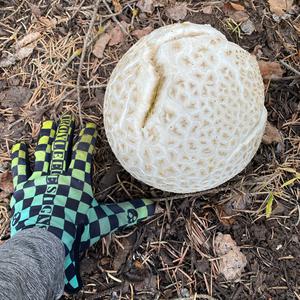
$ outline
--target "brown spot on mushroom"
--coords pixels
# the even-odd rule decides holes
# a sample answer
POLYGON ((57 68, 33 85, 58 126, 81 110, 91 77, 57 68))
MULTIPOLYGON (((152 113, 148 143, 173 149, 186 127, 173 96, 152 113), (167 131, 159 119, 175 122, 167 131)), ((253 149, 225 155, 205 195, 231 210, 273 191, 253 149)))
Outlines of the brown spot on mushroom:
POLYGON ((196 73, 195 75, 197 79, 202 79, 203 77, 204 76, 200 73, 196 73))
POLYGON ((182 49, 182 44, 178 41, 174 41, 172 44, 172 48, 176 51, 178 51, 182 49))
POLYGON ((152 170, 152 166, 148 164, 146 165, 145 166, 145 170, 150 173, 152 170))

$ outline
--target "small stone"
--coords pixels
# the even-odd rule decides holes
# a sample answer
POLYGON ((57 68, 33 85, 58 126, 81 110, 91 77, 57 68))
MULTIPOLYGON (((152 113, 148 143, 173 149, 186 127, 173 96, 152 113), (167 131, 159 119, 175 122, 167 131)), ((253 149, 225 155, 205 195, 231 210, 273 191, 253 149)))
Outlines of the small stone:
POLYGON ((190 294, 188 289, 186 288, 182 288, 180 292, 181 296, 184 298, 190 298, 190 294))
POLYGON ((255 27, 253 23, 249 18, 248 20, 241 24, 241 28, 243 32, 247 35, 251 35, 255 30, 255 27))

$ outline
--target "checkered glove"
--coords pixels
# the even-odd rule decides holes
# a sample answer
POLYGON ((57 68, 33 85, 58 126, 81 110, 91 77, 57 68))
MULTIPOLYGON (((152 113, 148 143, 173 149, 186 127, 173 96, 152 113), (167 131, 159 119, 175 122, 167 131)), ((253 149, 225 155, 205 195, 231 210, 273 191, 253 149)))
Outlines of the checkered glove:
POLYGON ((30 173, 27 157, 27 149, 25 143, 17 143, 12 150, 12 168, 14 188, 14 193, 11 200, 11 205, 13 216, 11 222, 11 236, 15 235, 18 231, 28 228, 37 227, 46 229, 62 240, 65 247, 65 290, 69 293, 73 293, 79 290, 82 284, 79 274, 79 254, 106 235, 118 229, 132 225, 154 214, 155 206, 151 200, 141 199, 114 204, 100 204, 94 199, 91 182, 91 168, 92 156, 96 139, 96 125, 89 122, 81 131, 77 142, 71 151, 74 122, 72 116, 66 115, 61 118, 57 131, 54 121, 47 121, 43 123, 35 153, 34 171, 30 173))

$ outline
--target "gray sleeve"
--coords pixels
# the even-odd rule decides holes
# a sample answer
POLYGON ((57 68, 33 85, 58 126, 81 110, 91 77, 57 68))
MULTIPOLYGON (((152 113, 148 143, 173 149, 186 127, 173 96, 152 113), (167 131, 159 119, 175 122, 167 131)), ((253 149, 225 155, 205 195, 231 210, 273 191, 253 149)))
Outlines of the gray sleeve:
POLYGON ((43 229, 33 228, 21 231, 12 238, 0 246, 0 300, 28 300, 57 299, 61 297, 63 293, 64 283, 64 262, 65 252, 63 244, 58 238, 51 233, 43 229))

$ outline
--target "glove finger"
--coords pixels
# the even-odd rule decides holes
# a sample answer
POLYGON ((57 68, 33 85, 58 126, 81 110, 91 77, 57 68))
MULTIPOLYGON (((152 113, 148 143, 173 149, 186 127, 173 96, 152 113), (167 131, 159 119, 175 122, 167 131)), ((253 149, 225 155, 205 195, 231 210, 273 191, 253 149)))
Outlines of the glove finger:
MULTIPOLYGON (((155 210, 156 206, 155 202, 148 199, 135 199, 135 200, 118 203, 108 204, 100 204, 93 208, 91 208, 88 214, 89 224, 89 231, 84 232, 82 236, 82 242, 85 242, 89 237, 89 246, 93 244, 106 235, 119 229, 132 226, 145 219, 155 214, 155 210)), ((83 243, 81 249, 81 251, 84 247, 87 243, 83 243)))
POLYGON ((69 159, 72 141, 74 126, 74 118, 70 115, 65 115, 61 117, 58 128, 56 132, 55 138, 52 144, 51 160, 50 167, 50 174, 61 174, 65 172, 67 168, 69 159))
POLYGON ((18 143, 13 146, 12 151, 12 159, 11 168, 12 172, 14 189, 15 189, 17 185, 26 181, 27 181, 30 176, 30 170, 28 160, 28 154, 27 147, 25 143, 18 143))
POLYGON ((35 152, 35 159, 33 177, 36 178, 48 172, 51 158, 51 149, 54 138, 55 137, 56 127, 55 123, 52 121, 48 120, 44 122, 43 121, 42 127, 40 131, 38 142, 35 152))
POLYGON ((91 182, 91 173, 92 157, 95 146, 97 134, 96 127, 95 123, 87 123, 85 127, 80 132, 78 140, 73 149, 72 157, 69 169, 71 173, 71 176, 89 183, 91 182))

